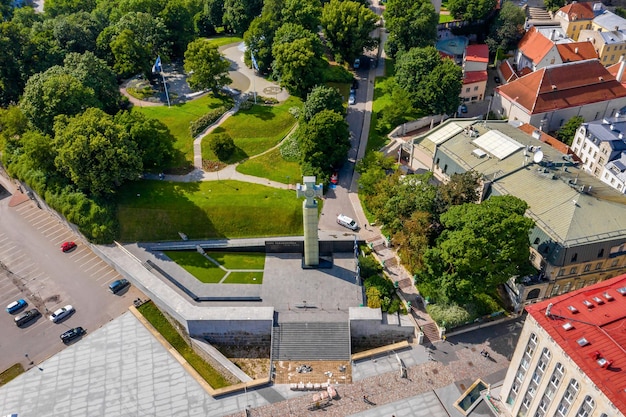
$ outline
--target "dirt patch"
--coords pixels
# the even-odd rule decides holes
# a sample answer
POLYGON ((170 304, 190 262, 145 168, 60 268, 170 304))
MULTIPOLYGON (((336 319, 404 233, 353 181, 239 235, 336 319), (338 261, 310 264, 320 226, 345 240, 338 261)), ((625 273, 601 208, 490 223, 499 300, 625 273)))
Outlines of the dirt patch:
POLYGON ((219 346, 215 345, 217 349, 233 363, 249 376, 253 379, 269 378, 270 366, 270 351, 269 347, 252 347, 248 346, 244 347, 240 347, 220 345, 219 346))
POLYGON ((348 384, 352 383, 352 371, 350 361, 274 361, 274 383, 279 384, 320 383, 329 382, 333 384, 348 384), (303 365, 308 365, 312 372, 298 372, 297 368, 303 365))

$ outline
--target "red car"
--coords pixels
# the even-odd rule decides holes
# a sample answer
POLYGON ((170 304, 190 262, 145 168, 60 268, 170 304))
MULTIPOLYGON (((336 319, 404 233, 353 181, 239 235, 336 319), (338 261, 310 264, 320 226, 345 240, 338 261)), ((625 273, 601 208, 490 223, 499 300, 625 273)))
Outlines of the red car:
POLYGON ((67 252, 73 249, 77 246, 75 242, 71 241, 67 241, 69 242, 64 242, 61 246, 62 252, 67 252))

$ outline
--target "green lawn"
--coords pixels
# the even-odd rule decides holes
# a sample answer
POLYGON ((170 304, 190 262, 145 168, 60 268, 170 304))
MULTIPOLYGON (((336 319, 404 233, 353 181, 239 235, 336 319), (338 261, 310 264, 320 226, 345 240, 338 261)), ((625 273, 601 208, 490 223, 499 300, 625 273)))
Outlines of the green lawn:
POLYGON ((200 375, 210 386, 216 389, 225 387, 229 385, 228 381, 217 371, 208 364, 199 356, 192 349, 174 328, 152 301, 148 302, 138 308, 139 311, 156 329, 183 357, 200 375))
POLYGON ((439 22, 437 23, 443 23, 450 22, 455 20, 454 17, 449 14, 440 14, 439 17, 439 22))
POLYGON ((299 163, 285 161, 282 157, 278 148, 276 148, 267 153, 255 158, 249 159, 237 166, 237 171, 246 174, 264 178, 283 183, 295 183, 301 180, 301 171, 299 163))
POLYGON ((20 363, 16 363, 1 373, 0 374, 0 387, 6 384, 18 376, 24 373, 24 368, 20 363))
POLYGON ((231 272, 228 276, 223 283, 228 284, 262 284, 263 278, 263 273, 259 272, 231 272))
POLYGON ((206 254, 216 261, 226 269, 263 269, 265 265, 265 253, 255 252, 208 252, 207 250, 206 254))
POLYGON ((301 200, 296 197, 293 191, 277 189, 257 184, 226 180, 194 183, 176 183, 165 181, 139 181, 125 185, 117 197, 120 232, 120 240, 124 242, 141 241, 179 240, 178 231, 187 234, 191 239, 208 238, 225 238, 291 235, 302 234, 302 221, 301 200))
POLYGON ((207 283, 214 284, 219 283, 226 274, 226 272, 200 254, 196 251, 166 251, 165 254, 176 263, 203 283, 207 283))
POLYGON ((178 172, 182 170, 188 170, 193 164, 193 140, 189 129, 190 123, 211 110, 225 105, 229 108, 232 104, 232 99, 224 97, 216 97, 211 94, 207 94, 197 99, 170 107, 166 106, 138 107, 134 107, 132 111, 138 111, 151 118, 158 119, 166 125, 176 140, 174 147, 179 153, 178 157, 172 164, 169 171, 178 172))
POLYGON ((208 38, 208 39, 211 43, 218 46, 219 47, 230 44, 234 43, 238 43, 243 41, 243 39, 239 37, 231 36, 222 36, 224 37, 208 38))
POLYGON ((209 147, 209 143, 213 134, 226 133, 234 140, 237 150, 227 162, 231 164, 261 153, 278 144, 286 135, 296 122, 295 118, 288 112, 291 107, 302 107, 302 101, 295 97, 291 97, 283 103, 276 105, 255 105, 247 110, 241 110, 226 120, 209 135, 202 140, 202 154, 203 160, 218 160, 209 147))

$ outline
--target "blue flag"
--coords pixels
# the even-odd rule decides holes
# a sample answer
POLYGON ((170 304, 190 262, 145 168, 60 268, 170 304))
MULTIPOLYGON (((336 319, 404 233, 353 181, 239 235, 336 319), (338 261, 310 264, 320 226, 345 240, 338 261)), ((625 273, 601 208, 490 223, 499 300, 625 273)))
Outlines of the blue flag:
POLYGON ((154 73, 163 71, 162 70, 161 59, 159 55, 156 60, 154 66, 153 64, 152 71, 154 73))
POLYGON ((259 70, 258 64, 254 56, 253 52, 251 52, 251 59, 252 61, 253 67, 256 71, 260 71, 259 70))

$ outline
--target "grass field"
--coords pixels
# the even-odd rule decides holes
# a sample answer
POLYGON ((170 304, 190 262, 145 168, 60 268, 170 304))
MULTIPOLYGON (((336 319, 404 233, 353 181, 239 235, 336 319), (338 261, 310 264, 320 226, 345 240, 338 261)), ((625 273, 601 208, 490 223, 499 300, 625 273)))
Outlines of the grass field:
POLYGON ((222 37, 208 38, 209 41, 213 44, 218 46, 218 47, 234 43, 242 42, 244 40, 240 37, 230 36, 224 36, 222 37))
POLYGON ((227 133, 233 140, 237 149, 231 158, 227 161, 222 161, 232 164, 263 152, 278 144, 285 136, 296 122, 295 118, 288 112, 291 107, 301 107, 302 103, 298 98, 291 97, 283 103, 276 105, 255 105, 247 110, 241 110, 226 120, 209 135, 202 140, 202 154, 203 160, 218 160, 208 146, 213 135, 219 133, 227 133))
POLYGON ((166 125, 176 140, 174 147, 179 153, 178 157, 173 162, 168 171, 178 172, 188 168, 193 165, 193 139, 189 129, 190 123, 211 110, 225 105, 229 108, 232 104, 232 99, 224 97, 216 97, 211 94, 207 94, 197 99, 185 103, 172 106, 134 107, 133 111, 137 111, 142 113, 151 118, 158 119, 166 125))
POLYGON ((205 253, 210 257, 215 260, 226 269, 263 269, 265 264, 265 253, 255 252, 207 252, 205 253))
POLYGON ((295 162, 288 162, 283 159, 278 148, 277 148, 256 158, 249 159, 237 166, 237 171, 246 174, 264 178, 286 184, 291 183, 295 183, 301 179, 301 171, 299 163, 295 162))
POLYGON ((282 190, 255 184, 228 180, 193 183, 176 183, 165 181, 139 181, 125 185, 118 196, 118 217, 120 225, 119 239, 124 242, 137 241, 179 240, 178 231, 187 234, 191 239, 208 238, 225 238, 290 235, 302 234, 302 221, 301 200, 297 199, 293 191, 282 190))
POLYGON ((225 387, 229 385, 228 381, 218 372, 208 364, 199 356, 192 349, 174 328, 157 307, 152 302, 148 302, 138 308, 139 311, 156 329, 183 357, 200 375, 210 386, 216 389, 225 387))
POLYGON ((18 376, 24 373, 24 367, 19 363, 17 363, 12 366, 6 370, 0 373, 0 387, 6 384, 18 376))
POLYGON ((211 262, 196 251, 166 251, 165 254, 176 263, 203 283, 207 283, 214 284, 219 283, 226 274, 226 272, 213 263, 211 262))
POLYGON ((226 284, 262 284, 263 280, 263 273, 259 272, 244 272, 239 271, 235 272, 231 272, 228 276, 223 283, 226 284))

